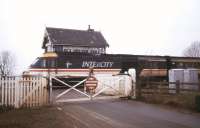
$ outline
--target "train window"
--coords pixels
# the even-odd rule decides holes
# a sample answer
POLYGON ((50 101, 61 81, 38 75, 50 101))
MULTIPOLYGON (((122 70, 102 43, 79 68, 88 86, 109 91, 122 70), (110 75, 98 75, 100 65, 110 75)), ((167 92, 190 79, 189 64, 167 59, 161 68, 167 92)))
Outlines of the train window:
POLYGON ((30 65, 36 65, 38 63, 39 59, 38 57, 35 61, 34 59, 34 62, 30 65))
POLYGON ((50 60, 46 60, 46 67, 48 67, 49 68, 51 64, 51 61, 50 60))
POLYGON ((46 68, 55 68, 56 66, 56 60, 55 59, 51 59, 37 58, 31 65, 31 67, 35 67, 46 68))
POLYGON ((48 68, 55 68, 56 66, 56 61, 53 59, 47 59, 47 61, 46 59, 44 63, 45 63, 47 64, 43 66, 46 66, 48 68))
POLYGON ((61 46, 54 46, 54 51, 58 52, 62 52, 63 50, 61 46))
POLYGON ((47 50, 48 52, 52 52, 53 50, 53 48, 50 44, 48 47, 47 45, 47 50))
POLYGON ((46 59, 42 60, 41 65, 41 67, 46 67, 46 60, 44 60, 46 59))
POLYGON ((31 65, 31 67, 43 67, 43 59, 39 58, 37 58, 31 65))
POLYGON ((56 60, 51 60, 51 62, 50 67, 54 68, 56 66, 55 61, 56 60))

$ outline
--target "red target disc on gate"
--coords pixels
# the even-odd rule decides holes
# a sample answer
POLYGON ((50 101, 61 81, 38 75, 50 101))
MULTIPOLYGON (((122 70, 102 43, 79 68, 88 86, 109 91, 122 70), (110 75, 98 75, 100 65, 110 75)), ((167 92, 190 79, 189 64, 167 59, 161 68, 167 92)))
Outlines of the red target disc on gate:
POLYGON ((98 80, 93 76, 89 76, 91 77, 88 77, 85 83, 86 89, 90 91, 90 92, 95 90, 98 84, 98 80))

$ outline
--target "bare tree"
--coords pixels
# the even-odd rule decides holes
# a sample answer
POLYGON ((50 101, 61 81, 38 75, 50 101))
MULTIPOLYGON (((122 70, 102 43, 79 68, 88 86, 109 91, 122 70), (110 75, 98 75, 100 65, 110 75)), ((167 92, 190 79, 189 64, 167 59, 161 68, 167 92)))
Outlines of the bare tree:
POLYGON ((200 57, 200 41, 196 41, 194 42, 188 47, 183 51, 183 55, 187 57, 200 57))
POLYGON ((15 61, 13 55, 12 56, 11 52, 7 51, 4 51, 0 53, 0 75, 6 76, 11 75, 14 73, 15 61))

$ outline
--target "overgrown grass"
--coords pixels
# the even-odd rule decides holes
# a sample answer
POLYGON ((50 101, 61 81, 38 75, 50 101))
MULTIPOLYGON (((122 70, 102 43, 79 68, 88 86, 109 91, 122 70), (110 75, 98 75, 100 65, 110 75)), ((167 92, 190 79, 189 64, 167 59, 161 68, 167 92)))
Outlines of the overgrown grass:
POLYGON ((197 108, 196 109, 195 97, 199 95, 200 95, 200 93, 192 92, 188 93, 185 93, 170 95, 155 94, 151 95, 148 95, 144 96, 143 94, 142 100, 146 102, 157 104, 162 104, 171 106, 175 107, 184 108, 192 110, 196 110, 197 108))

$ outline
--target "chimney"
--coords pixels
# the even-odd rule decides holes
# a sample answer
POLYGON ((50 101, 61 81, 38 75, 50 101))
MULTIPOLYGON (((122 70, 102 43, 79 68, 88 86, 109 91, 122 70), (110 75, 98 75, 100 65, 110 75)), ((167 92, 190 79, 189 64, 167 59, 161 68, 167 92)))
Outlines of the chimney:
POLYGON ((89 32, 93 32, 94 30, 95 29, 91 29, 91 25, 88 25, 88 30, 89 32))

